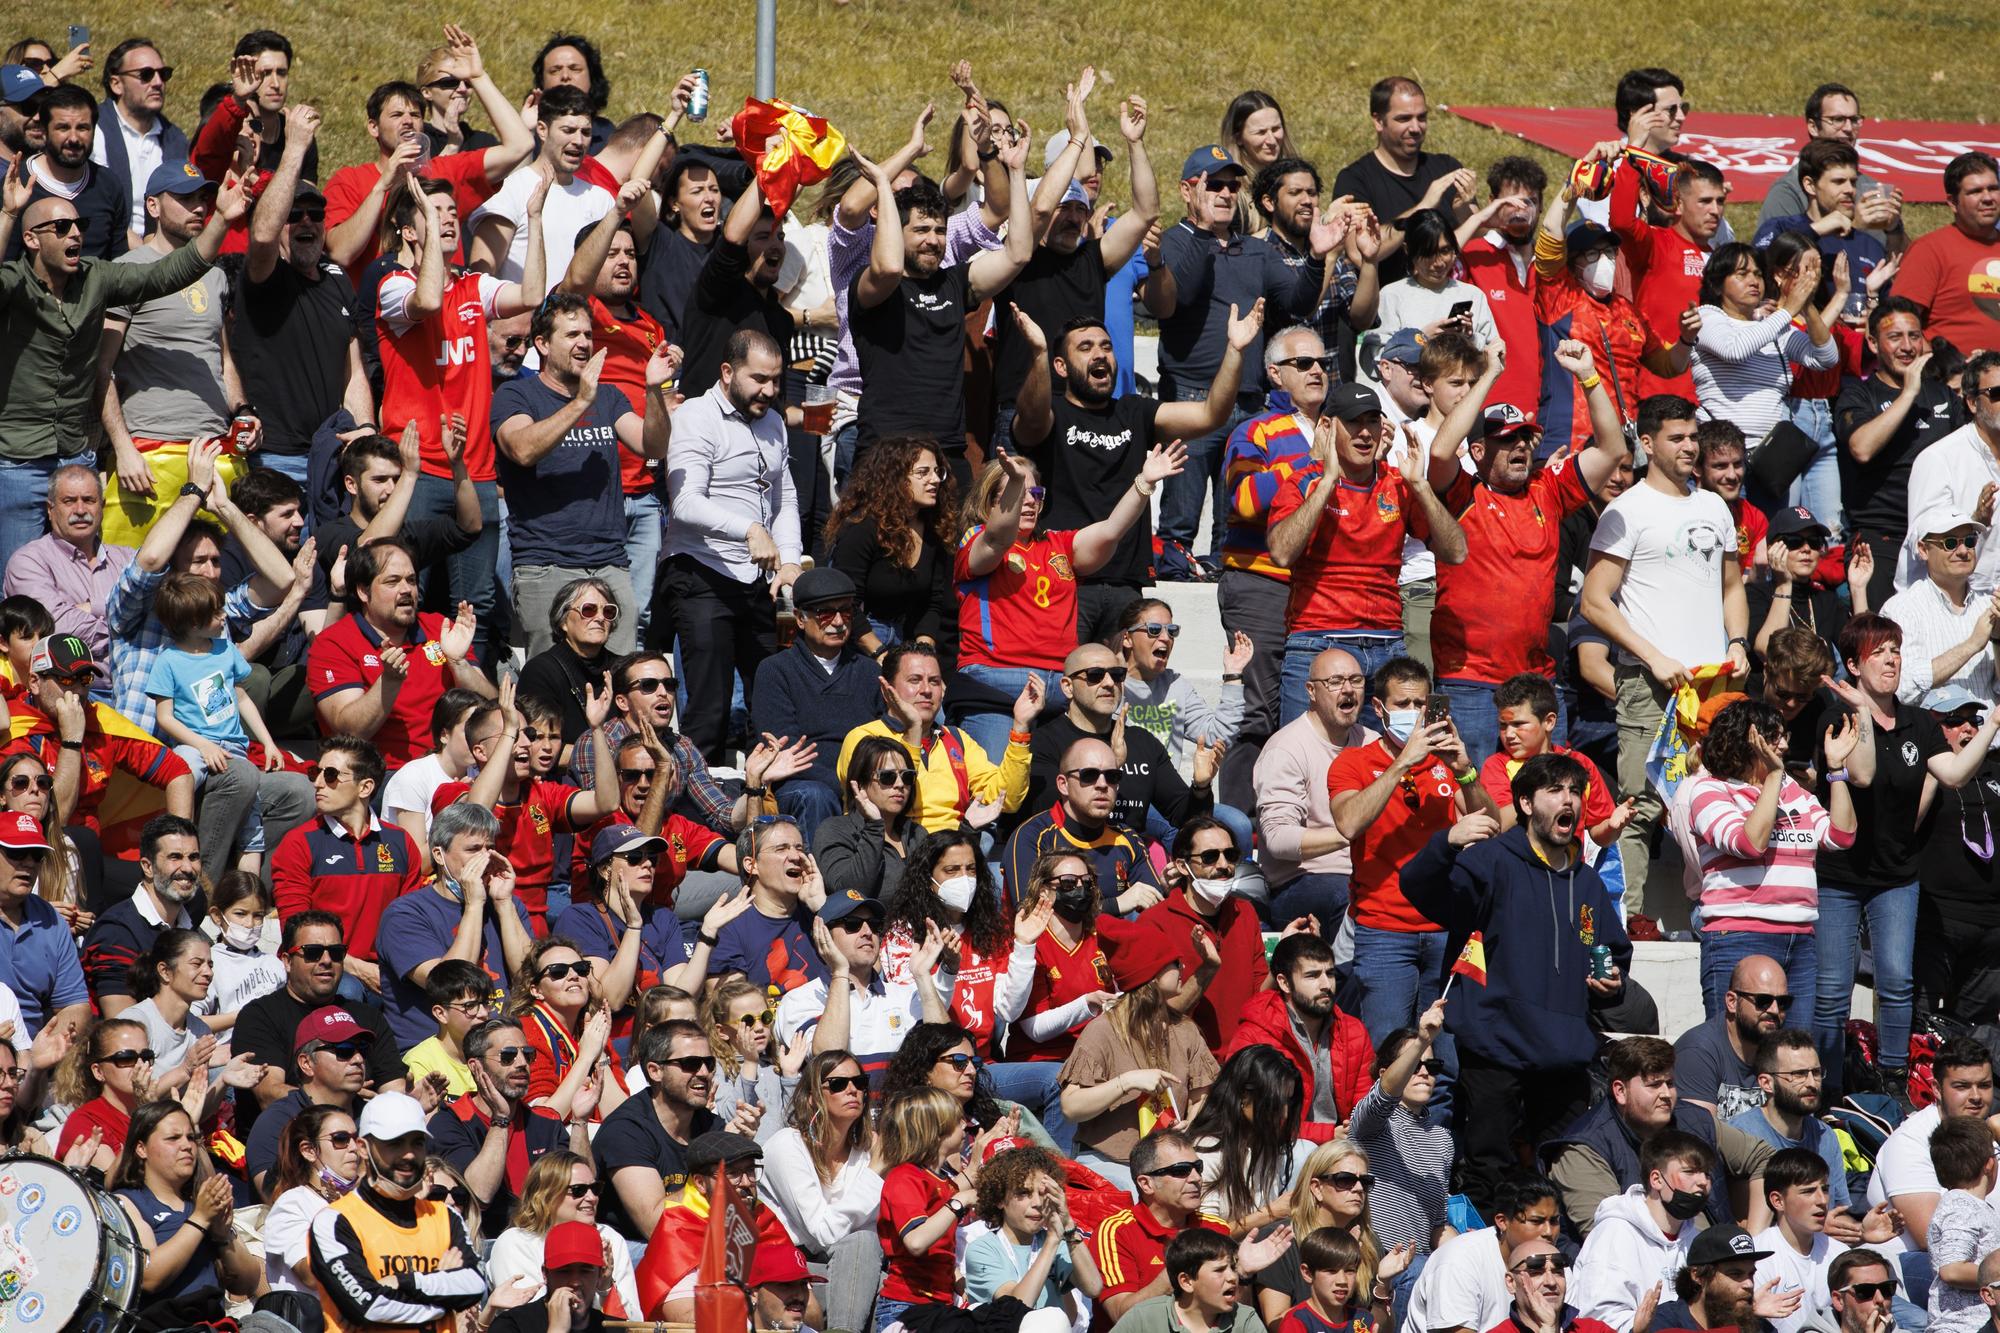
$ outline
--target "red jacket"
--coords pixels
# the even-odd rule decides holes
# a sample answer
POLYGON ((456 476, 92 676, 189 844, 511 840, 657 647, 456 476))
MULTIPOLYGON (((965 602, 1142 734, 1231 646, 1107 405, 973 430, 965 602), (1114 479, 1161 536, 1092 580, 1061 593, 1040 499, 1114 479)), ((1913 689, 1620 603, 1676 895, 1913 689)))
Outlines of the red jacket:
MULTIPOLYGON (((1297 1069, 1302 1079, 1304 1104, 1309 1113, 1315 1098, 1315 1069, 1292 1029, 1284 997, 1274 989, 1254 994, 1242 1008, 1237 1029, 1220 1057, 1225 1061, 1238 1050, 1253 1045, 1271 1046, 1285 1055, 1297 1069)), ((1332 1015, 1331 1050, 1335 1104, 1343 1123, 1372 1084, 1373 1048, 1362 1022, 1336 1007, 1332 1015)), ((1337 1125, 1307 1119, 1301 1123, 1300 1138, 1320 1144, 1334 1139, 1337 1125)))

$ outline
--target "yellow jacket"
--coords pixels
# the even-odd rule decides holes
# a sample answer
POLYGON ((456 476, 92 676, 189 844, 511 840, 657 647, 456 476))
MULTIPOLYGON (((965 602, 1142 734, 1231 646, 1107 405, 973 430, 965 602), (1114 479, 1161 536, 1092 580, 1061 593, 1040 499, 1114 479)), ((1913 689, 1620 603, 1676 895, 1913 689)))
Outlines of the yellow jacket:
MULTIPOLYGON (((922 754, 910 754, 917 774, 918 820, 930 832, 958 828, 971 801, 1000 798, 1004 810, 1011 813, 1019 808, 1027 793, 1031 758, 1029 744, 1010 740, 999 764, 995 765, 978 743, 957 728, 936 726, 922 754)), ((883 720, 878 719, 853 729, 844 737, 836 770, 845 775, 854 749, 865 736, 879 736, 897 740, 908 750, 907 742, 883 720)))

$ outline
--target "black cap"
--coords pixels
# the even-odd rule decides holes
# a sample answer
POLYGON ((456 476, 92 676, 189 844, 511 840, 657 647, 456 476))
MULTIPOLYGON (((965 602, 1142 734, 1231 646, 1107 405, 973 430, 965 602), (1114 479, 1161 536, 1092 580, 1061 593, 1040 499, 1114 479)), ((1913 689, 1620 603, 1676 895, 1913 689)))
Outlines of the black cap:
POLYGON ((1690 1245, 1687 1255, 1688 1266, 1712 1265, 1735 1260, 1759 1260, 1775 1252, 1758 1249, 1752 1235, 1738 1225, 1708 1227, 1697 1235, 1690 1245))
POLYGON ((762 1150, 756 1140, 745 1135, 729 1131, 711 1131, 697 1137, 689 1144, 685 1159, 690 1175, 707 1176, 717 1165, 749 1158, 761 1160, 762 1150))
POLYGON ((793 603, 800 608, 838 600, 856 598, 857 590, 849 576, 834 568, 817 566, 800 574, 792 586, 793 603))
POLYGON ((1382 403, 1373 391, 1361 385, 1350 383, 1341 383, 1330 386, 1322 409, 1323 413, 1350 424, 1370 414, 1383 414, 1382 403))
POLYGON ((1779 509, 1770 516, 1768 538, 1784 537, 1816 531, 1825 539, 1831 535, 1827 525, 1816 518, 1809 509, 1802 506, 1787 506, 1779 509))

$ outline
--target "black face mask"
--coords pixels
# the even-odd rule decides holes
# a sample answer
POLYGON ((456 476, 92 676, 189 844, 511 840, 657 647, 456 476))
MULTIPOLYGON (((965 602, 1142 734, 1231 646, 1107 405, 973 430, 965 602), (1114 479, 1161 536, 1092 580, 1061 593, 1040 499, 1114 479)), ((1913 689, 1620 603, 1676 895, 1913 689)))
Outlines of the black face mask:
POLYGON ((1057 894, 1054 904, 1055 912, 1064 919, 1073 922, 1082 922, 1094 919, 1100 908, 1100 894, 1093 888, 1087 887, 1074 891, 1057 894))
POLYGON ((1676 1189, 1662 1202, 1662 1206, 1669 1215, 1679 1221, 1688 1221, 1701 1214, 1707 1206, 1709 1199, 1708 1193, 1676 1189))

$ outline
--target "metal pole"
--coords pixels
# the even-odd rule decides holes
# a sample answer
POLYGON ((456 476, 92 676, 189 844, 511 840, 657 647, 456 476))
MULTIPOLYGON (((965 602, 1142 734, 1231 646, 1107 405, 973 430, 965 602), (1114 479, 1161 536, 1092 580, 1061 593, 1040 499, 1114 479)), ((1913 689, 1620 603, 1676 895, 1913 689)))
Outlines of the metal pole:
POLYGON ((755 75, 756 96, 762 100, 769 100, 775 96, 776 69, 776 0, 757 0, 756 20, 755 75))

